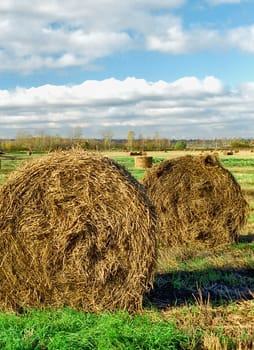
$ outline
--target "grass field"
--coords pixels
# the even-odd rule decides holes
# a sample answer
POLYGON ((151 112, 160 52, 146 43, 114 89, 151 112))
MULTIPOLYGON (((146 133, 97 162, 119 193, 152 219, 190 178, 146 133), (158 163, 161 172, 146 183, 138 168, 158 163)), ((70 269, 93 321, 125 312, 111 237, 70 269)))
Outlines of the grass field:
MULTIPOLYGON (((95 315, 69 309, 37 311, 39 310, 28 310, 24 314, 0 313, 0 349, 96 349, 105 350, 110 349, 192 349, 254 349, 254 153, 240 152, 231 156, 220 155, 222 164, 231 171, 241 186, 251 208, 248 222, 240 237, 239 243, 200 250, 195 247, 161 250, 157 268, 154 289, 145 296, 143 313, 135 315, 120 312, 95 315)), ((41 155, 27 156, 19 153, 16 160, 1 160, 0 183, 4 182, 10 173, 21 162, 41 155)), ((112 158, 125 165, 136 178, 140 180, 145 171, 134 169, 134 158, 123 152, 107 154, 112 158)), ((188 154, 188 151, 151 153, 155 161, 188 154)))

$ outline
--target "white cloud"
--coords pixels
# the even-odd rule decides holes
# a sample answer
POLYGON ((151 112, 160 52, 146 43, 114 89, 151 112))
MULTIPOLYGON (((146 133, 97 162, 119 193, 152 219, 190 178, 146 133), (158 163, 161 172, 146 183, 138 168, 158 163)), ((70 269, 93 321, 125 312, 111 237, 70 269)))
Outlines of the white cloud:
POLYGON ((233 4, 240 3, 243 1, 241 0, 208 0, 206 1, 212 5, 216 5, 229 4, 233 4))
POLYGON ((241 50, 245 52, 254 53, 254 25, 251 26, 241 27, 240 27, 233 29, 228 32, 228 43, 233 47, 237 47, 241 50))
POLYGON ((164 22, 164 25, 161 24, 157 26, 157 30, 152 33, 147 33, 147 48, 150 50, 160 51, 160 52, 176 54, 189 53, 220 46, 222 40, 218 32, 214 30, 207 30, 202 28, 194 29, 187 31, 184 30, 180 19, 175 18, 171 17, 170 19, 162 16, 156 20, 159 22, 164 22))
POLYGON ((70 129, 76 126, 81 126, 85 137, 101 137, 102 130, 106 127, 112 129, 115 137, 126 137, 128 130, 133 129, 137 135, 141 133, 152 137, 156 130, 163 137, 188 137, 192 138, 239 137, 249 137, 254 135, 254 83, 241 84, 234 92, 227 88, 221 81, 214 77, 208 76, 201 79, 194 77, 187 77, 171 82, 162 81, 150 82, 132 77, 122 80, 113 79, 86 81, 79 85, 67 86, 46 85, 35 88, 18 88, 12 91, 0 90, 0 122, 1 136, 14 136, 17 131, 23 129, 28 130, 33 133, 42 129, 50 134, 60 133, 67 136, 70 129))
MULTIPOLYGON (((234 48, 253 53, 253 26, 233 28, 223 31, 207 29, 206 24, 192 23, 190 29, 186 29, 182 21, 181 14, 184 10, 184 4, 188 1, 180 0, 132 0, 121 2, 114 0, 87 0, 83 2, 76 0, 47 0, 41 1, 17 0, 5 0, 0 3, 0 71, 12 71, 20 73, 31 73, 38 70, 49 69, 60 69, 74 66, 88 68, 96 65, 96 60, 115 53, 138 49, 157 51, 169 54, 179 54, 226 48, 234 48), (178 7, 177 15, 173 10, 178 7)), ((213 5, 225 2, 236 2, 236 0, 210 1, 213 5)))
POLYGON ((174 93, 179 94, 182 96, 188 95, 192 96, 199 95, 197 96, 208 94, 216 95, 217 94, 222 94, 224 91, 224 86, 222 82, 214 77, 210 76, 206 77, 202 80, 200 80, 195 77, 188 77, 182 78, 170 84, 173 88, 174 93))

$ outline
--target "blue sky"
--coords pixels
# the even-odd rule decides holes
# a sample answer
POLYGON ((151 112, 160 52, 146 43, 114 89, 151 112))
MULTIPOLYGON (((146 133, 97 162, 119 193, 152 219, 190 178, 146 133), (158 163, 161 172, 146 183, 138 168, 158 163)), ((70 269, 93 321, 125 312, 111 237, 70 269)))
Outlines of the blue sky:
POLYGON ((0 5, 0 138, 14 137, 21 131, 35 135, 42 132, 52 135, 68 136, 79 126, 84 137, 101 137, 105 130, 111 130, 115 138, 126 137, 129 130, 134 131, 136 136, 153 137, 155 132, 165 138, 254 138, 254 0, 130 0, 121 2, 116 0, 43 0, 18 0, 5 0, 0 5))

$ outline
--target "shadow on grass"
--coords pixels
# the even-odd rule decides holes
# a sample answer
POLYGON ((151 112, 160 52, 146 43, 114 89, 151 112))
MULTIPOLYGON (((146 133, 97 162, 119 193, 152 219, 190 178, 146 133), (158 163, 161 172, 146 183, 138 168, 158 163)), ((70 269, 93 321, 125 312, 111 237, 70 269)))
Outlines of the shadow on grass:
POLYGON ((194 304, 199 301, 202 294, 202 302, 209 302, 214 306, 224 305, 236 301, 254 299, 254 269, 211 269, 213 268, 205 270, 185 271, 179 271, 171 273, 157 274, 155 278, 154 288, 145 296, 144 300, 145 307, 151 306, 160 309, 164 309, 171 306, 180 306, 188 304, 194 304))
POLYGON ((247 235, 240 235, 238 241, 238 243, 250 243, 254 242, 254 234, 249 234, 247 235))

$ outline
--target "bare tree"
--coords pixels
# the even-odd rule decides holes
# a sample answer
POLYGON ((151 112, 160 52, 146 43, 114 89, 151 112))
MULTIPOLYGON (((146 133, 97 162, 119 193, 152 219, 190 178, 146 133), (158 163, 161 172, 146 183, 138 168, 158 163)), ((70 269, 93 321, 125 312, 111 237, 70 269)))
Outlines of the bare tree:
POLYGON ((160 133, 156 132, 155 131, 153 139, 154 143, 153 141, 154 145, 153 146, 155 150, 159 150, 160 148, 160 143, 159 134, 160 133))
POLYGON ((134 142, 135 136, 135 135, 134 131, 128 131, 127 138, 127 146, 129 151, 132 151, 133 149, 134 142))
POLYGON ((110 150, 111 149, 111 145, 113 136, 113 133, 111 129, 109 128, 107 128, 102 131, 102 136, 104 145, 104 149, 106 150, 110 150))
POLYGON ((76 126, 73 131, 73 136, 74 140, 78 141, 79 142, 80 142, 82 135, 82 128, 80 126, 76 126))
POLYGON ((26 130, 18 130, 16 134, 16 143, 20 149, 29 149, 29 151, 32 147, 32 136, 30 132, 26 130))

